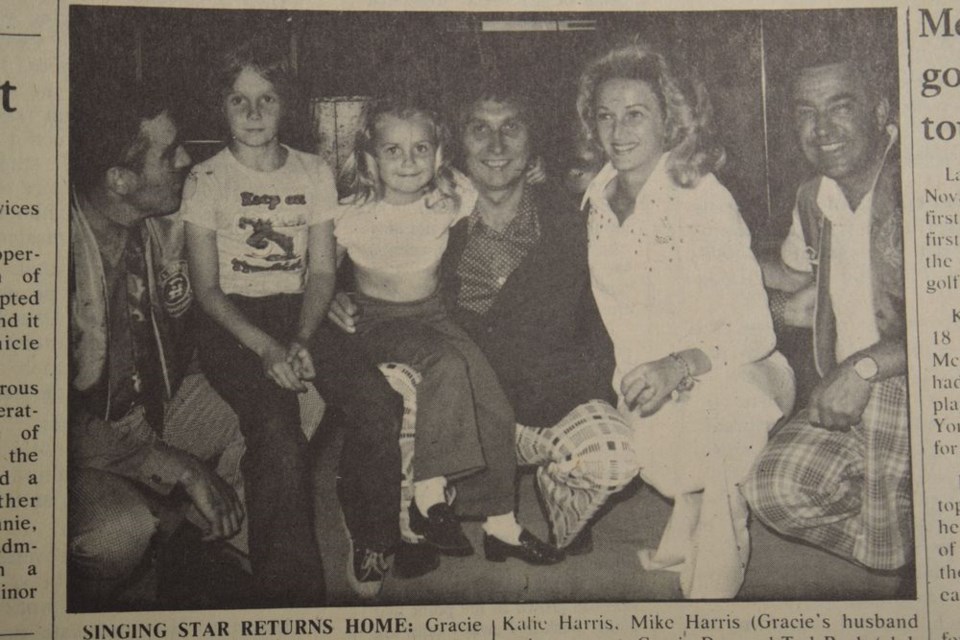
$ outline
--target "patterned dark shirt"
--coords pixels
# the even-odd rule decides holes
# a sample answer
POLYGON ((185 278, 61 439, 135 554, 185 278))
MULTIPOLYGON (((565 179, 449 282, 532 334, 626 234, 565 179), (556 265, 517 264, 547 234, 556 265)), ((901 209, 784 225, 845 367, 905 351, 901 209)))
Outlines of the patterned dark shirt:
POLYGON ((102 254, 102 261, 107 288, 108 317, 110 325, 108 333, 109 338, 107 375, 98 387, 87 394, 87 400, 95 415, 102 414, 99 405, 110 407, 109 420, 120 420, 138 406, 143 404, 148 422, 158 432, 162 431, 163 411, 163 381, 151 321, 151 314, 143 236, 139 229, 129 231, 121 259, 116 266, 111 266, 108 256, 102 254))
POLYGON ((525 189, 518 206, 518 213, 502 231, 494 230, 482 220, 478 204, 468 218, 468 239, 457 270, 461 283, 458 299, 458 305, 481 315, 485 314, 492 306, 502 286, 540 239, 540 228, 538 212, 529 191, 525 189))

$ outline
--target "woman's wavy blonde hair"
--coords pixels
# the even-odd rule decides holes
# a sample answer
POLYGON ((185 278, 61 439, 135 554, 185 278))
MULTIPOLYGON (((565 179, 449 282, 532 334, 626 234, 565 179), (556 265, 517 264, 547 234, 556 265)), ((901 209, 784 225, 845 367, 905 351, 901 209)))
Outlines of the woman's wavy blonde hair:
POLYGON ((642 44, 631 44, 615 48, 587 64, 579 79, 577 101, 577 109, 583 135, 599 147, 596 125, 596 105, 597 93, 603 82, 613 79, 637 80, 646 83, 656 95, 665 118, 665 147, 668 152, 668 173, 677 185, 684 187, 694 187, 701 177, 720 168, 725 160, 725 153, 721 145, 714 139, 712 107, 704 83, 690 70, 686 78, 681 78, 663 55, 642 44))
POLYGON ((383 187, 375 154, 376 140, 376 127, 381 118, 390 115, 404 120, 416 117, 424 118, 429 122, 432 133, 432 141, 436 147, 435 173, 433 178, 427 186, 426 192, 436 192, 439 198, 428 198, 428 207, 446 198, 457 198, 452 166, 446 152, 451 138, 447 128, 437 113, 405 98, 387 97, 371 100, 363 106, 362 123, 356 135, 353 153, 347 158, 341 171, 340 183, 347 202, 354 204, 361 204, 382 199, 383 187))

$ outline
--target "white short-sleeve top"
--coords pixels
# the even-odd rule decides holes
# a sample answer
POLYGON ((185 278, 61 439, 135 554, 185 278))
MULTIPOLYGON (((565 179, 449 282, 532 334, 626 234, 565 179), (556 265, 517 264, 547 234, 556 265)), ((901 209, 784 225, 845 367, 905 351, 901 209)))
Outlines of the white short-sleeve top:
POLYGON ((458 181, 456 198, 433 192, 409 204, 399 205, 374 200, 359 204, 348 203, 341 205, 335 224, 335 233, 338 244, 345 248, 352 261, 360 268, 373 275, 382 274, 391 277, 429 273, 437 268, 447 245, 449 230, 456 222, 471 212, 476 203, 477 194, 465 179, 458 181))

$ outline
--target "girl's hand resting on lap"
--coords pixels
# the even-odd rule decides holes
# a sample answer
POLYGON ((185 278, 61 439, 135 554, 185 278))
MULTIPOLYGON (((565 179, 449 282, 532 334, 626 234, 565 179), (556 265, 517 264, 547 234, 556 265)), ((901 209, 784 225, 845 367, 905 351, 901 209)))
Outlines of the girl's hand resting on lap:
POLYGON ((310 352, 302 342, 294 341, 288 346, 287 353, 288 360, 293 368, 294 372, 300 380, 312 380, 316 377, 316 373, 310 352))
POLYGON ((300 392, 307 389, 295 371, 288 354, 288 350, 275 341, 271 342, 260 355, 265 374, 282 388, 300 392))

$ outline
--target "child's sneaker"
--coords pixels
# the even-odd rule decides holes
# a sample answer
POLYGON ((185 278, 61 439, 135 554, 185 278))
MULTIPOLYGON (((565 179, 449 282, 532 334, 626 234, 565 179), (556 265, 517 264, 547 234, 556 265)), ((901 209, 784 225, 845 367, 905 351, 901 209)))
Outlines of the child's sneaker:
POLYGON ((353 590, 362 598, 375 598, 381 591, 386 575, 389 570, 389 565, 383 552, 363 547, 355 546, 354 541, 349 539, 350 554, 348 558, 346 573, 348 582, 353 590))

